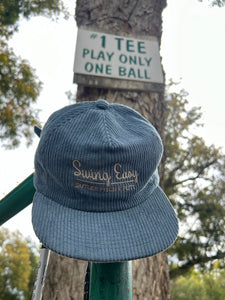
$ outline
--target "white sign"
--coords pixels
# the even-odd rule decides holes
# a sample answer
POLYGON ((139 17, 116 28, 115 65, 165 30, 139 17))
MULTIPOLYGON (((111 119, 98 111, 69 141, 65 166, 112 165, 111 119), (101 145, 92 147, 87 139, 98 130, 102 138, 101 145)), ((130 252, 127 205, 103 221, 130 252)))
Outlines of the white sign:
POLYGON ((154 38, 147 40, 140 39, 129 37, 119 36, 79 29, 78 33, 75 58, 74 69, 74 74, 80 74, 112 78, 121 79, 140 81, 144 82, 163 83, 163 77, 159 52, 159 48, 157 40, 154 38))

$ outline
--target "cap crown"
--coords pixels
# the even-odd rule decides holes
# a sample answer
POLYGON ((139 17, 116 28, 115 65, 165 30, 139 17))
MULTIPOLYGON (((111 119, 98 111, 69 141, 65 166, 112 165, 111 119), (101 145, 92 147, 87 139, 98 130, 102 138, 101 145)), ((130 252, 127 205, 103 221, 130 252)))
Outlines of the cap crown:
POLYGON ((132 109, 120 104, 110 104, 103 100, 84 102, 68 106, 52 114, 43 129, 35 157, 35 172, 34 183, 37 191, 65 207, 85 211, 107 212, 128 209, 137 205, 144 201, 158 185, 158 177, 157 168, 161 158, 163 149, 161 138, 154 127, 143 117, 132 109))

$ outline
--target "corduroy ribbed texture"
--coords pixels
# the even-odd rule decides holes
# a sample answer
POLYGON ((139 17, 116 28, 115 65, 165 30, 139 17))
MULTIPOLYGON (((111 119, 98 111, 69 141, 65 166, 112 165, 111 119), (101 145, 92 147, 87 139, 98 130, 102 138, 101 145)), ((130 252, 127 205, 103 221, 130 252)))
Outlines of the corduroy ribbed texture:
POLYGON ((178 223, 176 215, 167 197, 158 186, 159 181, 157 169, 161 158, 163 149, 161 140, 159 135, 153 126, 137 112, 125 106, 117 104, 110 104, 103 100, 80 103, 66 107, 54 113, 49 119, 43 129, 35 157, 35 170, 34 183, 37 191, 34 197, 32 212, 32 220, 35 232, 43 244, 56 252, 66 256, 92 261, 118 261, 134 259, 153 255, 167 249, 176 239, 178 228, 178 223))

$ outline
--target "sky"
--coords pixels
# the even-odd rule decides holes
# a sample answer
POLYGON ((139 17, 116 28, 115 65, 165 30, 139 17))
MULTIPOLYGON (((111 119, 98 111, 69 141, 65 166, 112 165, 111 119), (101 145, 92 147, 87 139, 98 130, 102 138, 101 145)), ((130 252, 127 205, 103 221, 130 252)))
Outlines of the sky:
MULTIPOLYGON (((207 144, 212 144, 225 148, 224 130, 225 126, 225 78, 224 74, 225 66, 225 40, 224 36, 225 30, 225 8, 210 7, 207 1, 201 3, 196 0, 167 0, 168 4, 163 13, 163 33, 160 53, 167 80, 172 79, 179 83, 178 89, 184 88, 189 94, 188 98, 190 107, 201 106, 203 114, 202 120, 205 125, 198 133, 206 140, 207 144)), ((42 127, 47 120, 51 113, 71 103, 64 92, 69 91, 76 92, 76 86, 73 82, 73 68, 77 29, 73 15, 75 2, 67 0, 71 17, 68 21, 61 18, 56 22, 43 17, 32 18, 28 21, 21 20, 18 33, 14 34, 10 42, 16 54, 28 60, 38 76, 43 83, 43 87, 36 106, 40 111, 39 115, 42 127)), ((0 147, 0 199, 2 198, 33 172, 34 156, 39 137, 35 137, 32 145, 28 149, 23 142, 20 147, 14 150, 5 150, 0 147)), ((31 205, 3 225, 11 230, 20 230, 25 237, 29 236, 34 241, 38 243, 31 224, 31 205)))

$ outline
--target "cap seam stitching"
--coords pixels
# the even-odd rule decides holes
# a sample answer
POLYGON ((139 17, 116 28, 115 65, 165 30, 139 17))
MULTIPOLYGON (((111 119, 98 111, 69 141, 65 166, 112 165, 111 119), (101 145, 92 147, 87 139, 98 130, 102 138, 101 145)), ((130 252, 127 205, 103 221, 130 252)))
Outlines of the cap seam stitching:
MULTIPOLYGON (((112 139, 110 137, 106 122, 106 114, 104 114, 103 117, 105 127, 106 133, 107 138, 110 146, 113 146, 112 139)), ((103 111, 102 114, 104 113, 103 111)))

